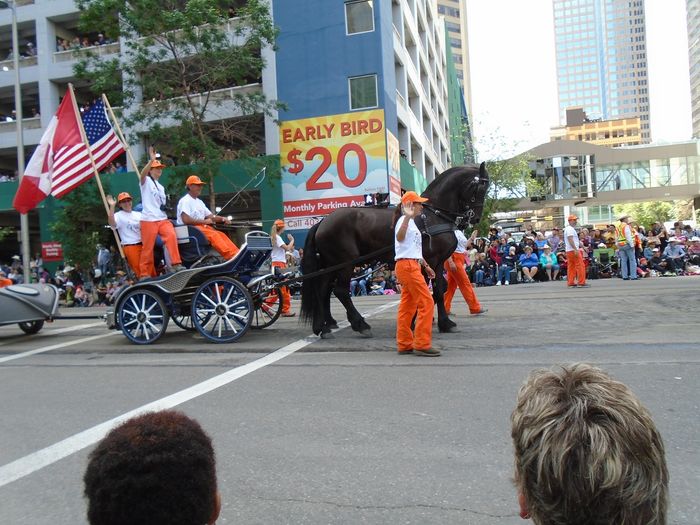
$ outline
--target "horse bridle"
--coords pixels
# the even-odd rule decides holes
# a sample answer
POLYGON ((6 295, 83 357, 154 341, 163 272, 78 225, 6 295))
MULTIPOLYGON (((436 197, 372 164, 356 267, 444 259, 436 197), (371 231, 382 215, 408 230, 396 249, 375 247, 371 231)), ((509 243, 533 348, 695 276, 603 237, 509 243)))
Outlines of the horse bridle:
MULTIPOLYGON (((456 212, 435 206, 427 202, 423 204, 423 208, 433 213, 436 217, 449 223, 449 229, 446 228, 447 225, 438 225, 434 227, 428 227, 426 233, 432 235, 458 229, 462 229, 473 225, 473 221, 475 214, 473 207, 467 204, 464 212, 456 212), (430 231, 431 229, 436 231, 430 231)), ((479 175, 476 175, 470 184, 475 184, 480 185, 482 181, 479 175)), ((476 200, 475 194, 472 194, 470 201, 473 204, 476 200)))

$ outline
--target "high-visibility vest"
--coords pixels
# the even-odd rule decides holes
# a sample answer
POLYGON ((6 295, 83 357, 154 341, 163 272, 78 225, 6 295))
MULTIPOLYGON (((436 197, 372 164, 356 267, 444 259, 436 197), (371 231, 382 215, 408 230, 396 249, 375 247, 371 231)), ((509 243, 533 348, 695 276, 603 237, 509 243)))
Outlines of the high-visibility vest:
POLYGON ((625 223, 621 223, 621 225, 617 227, 617 242, 616 240, 617 245, 621 247, 628 245, 627 240, 624 231, 625 231, 625 227, 629 226, 629 225, 625 223))

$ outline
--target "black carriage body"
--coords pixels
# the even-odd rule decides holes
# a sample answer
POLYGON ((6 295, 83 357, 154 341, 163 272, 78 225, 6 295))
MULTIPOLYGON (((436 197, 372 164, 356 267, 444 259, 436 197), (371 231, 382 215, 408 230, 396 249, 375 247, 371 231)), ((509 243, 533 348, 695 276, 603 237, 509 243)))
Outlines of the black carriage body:
POLYGON ((239 252, 233 259, 217 264, 186 269, 176 273, 140 281, 122 290, 115 303, 114 311, 108 314, 108 324, 122 331, 135 344, 149 344, 158 339, 165 331, 170 317, 174 317, 177 325, 196 329, 209 340, 216 342, 232 342, 241 337, 251 325, 254 308, 253 300, 246 289, 270 274, 258 275, 261 268, 269 258, 272 248, 270 236, 263 232, 249 232, 239 252), (221 317, 224 328, 207 326, 214 315, 221 317), (139 333, 133 334, 133 325, 146 327, 139 333), (228 309, 233 310, 227 316, 221 316, 228 309), (210 306, 212 311, 203 313, 210 306), (148 334, 150 326, 154 334, 148 334))

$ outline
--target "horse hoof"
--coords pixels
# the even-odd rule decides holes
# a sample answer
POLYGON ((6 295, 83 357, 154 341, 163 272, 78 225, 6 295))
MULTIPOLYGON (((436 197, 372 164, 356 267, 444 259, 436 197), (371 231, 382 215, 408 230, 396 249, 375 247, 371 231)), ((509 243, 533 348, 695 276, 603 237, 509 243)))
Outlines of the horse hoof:
POLYGON ((327 325, 327 328, 331 330, 336 329, 340 328, 339 327, 337 323, 333 323, 329 325, 327 325))
POLYGON ((321 339, 333 339, 336 337, 330 332, 322 332, 320 335, 321 339))
POLYGON ((362 337, 367 338, 373 338, 373 335, 371 331, 366 329, 367 330, 363 330, 359 331, 359 333, 362 337))

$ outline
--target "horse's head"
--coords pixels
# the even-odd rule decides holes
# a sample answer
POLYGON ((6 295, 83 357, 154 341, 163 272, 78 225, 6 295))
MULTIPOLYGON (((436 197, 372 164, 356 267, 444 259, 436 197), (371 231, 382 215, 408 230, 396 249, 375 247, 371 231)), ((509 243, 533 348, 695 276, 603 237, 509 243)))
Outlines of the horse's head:
POLYGON ((458 226, 462 228, 479 223, 483 211, 484 203, 489 184, 489 177, 485 167, 485 162, 478 166, 473 165, 454 167, 447 170, 433 181, 422 194, 429 199, 428 204, 450 212, 460 218, 458 226))

